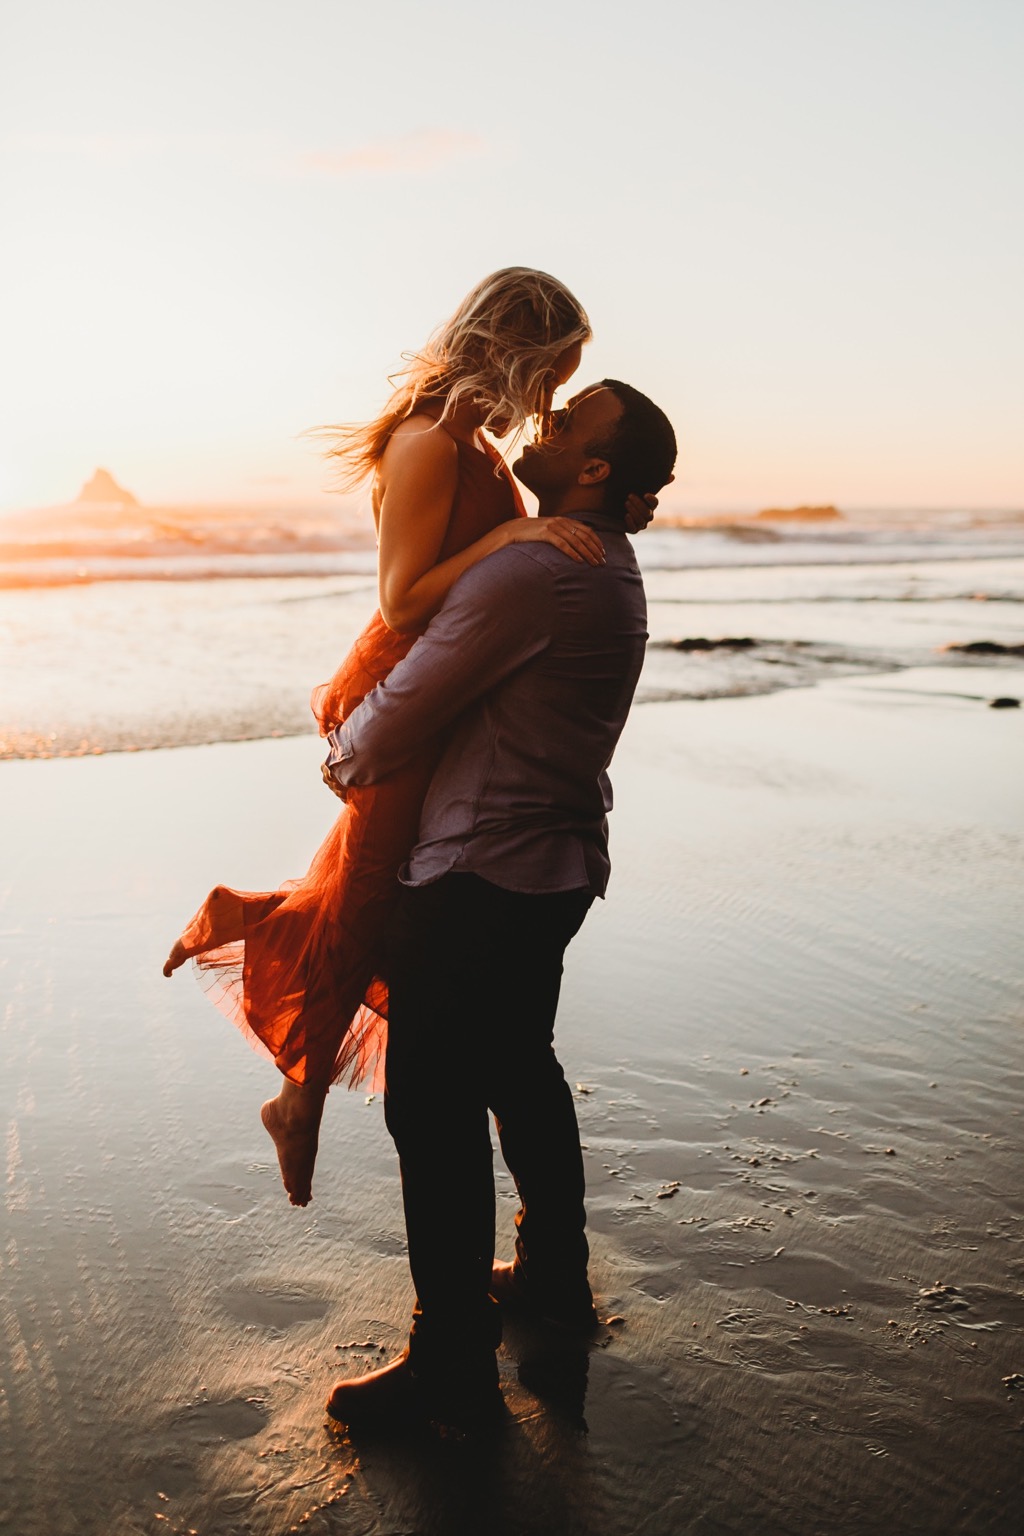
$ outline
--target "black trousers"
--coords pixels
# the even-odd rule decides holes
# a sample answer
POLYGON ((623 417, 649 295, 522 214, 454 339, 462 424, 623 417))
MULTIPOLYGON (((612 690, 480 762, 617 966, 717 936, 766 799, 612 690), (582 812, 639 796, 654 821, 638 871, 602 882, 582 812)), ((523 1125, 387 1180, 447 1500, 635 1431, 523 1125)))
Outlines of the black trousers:
POLYGON ((495 1198, 488 1110, 495 1116, 501 1151, 518 1189, 517 1256, 533 1291, 570 1304, 589 1296, 582 1159, 574 1103, 552 1045, 564 950, 582 923, 593 897, 584 890, 534 896, 507 891, 471 874, 450 874, 432 885, 403 891, 388 965, 389 1007, 385 1116, 400 1158, 409 1258, 417 1299, 410 1344, 410 1361, 421 1373, 460 1373, 482 1384, 495 1373, 494 1350, 501 1336, 496 1306, 488 1296, 495 1238, 495 1198))

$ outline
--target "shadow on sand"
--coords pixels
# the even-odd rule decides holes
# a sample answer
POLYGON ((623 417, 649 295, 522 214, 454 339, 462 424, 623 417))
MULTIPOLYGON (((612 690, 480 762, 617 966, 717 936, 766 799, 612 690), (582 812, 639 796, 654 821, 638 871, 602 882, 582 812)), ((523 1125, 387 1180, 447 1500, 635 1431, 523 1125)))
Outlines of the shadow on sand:
POLYGON ((601 1346, 588 1347, 539 1339, 507 1328, 502 1373, 509 1418, 502 1430, 478 1439, 452 1439, 427 1431, 397 1439, 335 1437, 337 1464, 349 1473, 346 1508, 320 1509, 309 1524, 313 1531, 338 1532, 363 1529, 352 1521, 352 1493, 380 1521, 366 1529, 434 1536, 589 1536, 628 1530, 648 1536, 666 1536, 681 1529, 679 1512, 673 1513, 683 1445, 700 1441, 695 1415, 684 1417, 673 1403, 669 1381, 617 1359, 601 1346))

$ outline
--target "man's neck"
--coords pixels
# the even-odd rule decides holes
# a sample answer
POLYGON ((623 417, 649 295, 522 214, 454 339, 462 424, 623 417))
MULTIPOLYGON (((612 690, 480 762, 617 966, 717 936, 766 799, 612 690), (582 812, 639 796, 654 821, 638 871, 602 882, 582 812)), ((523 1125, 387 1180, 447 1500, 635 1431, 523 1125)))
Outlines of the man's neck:
POLYGON ((590 515, 599 516, 607 516, 603 503, 603 494, 591 492, 584 488, 575 486, 557 496, 539 498, 538 513, 539 517, 563 516, 570 517, 574 516, 583 517, 590 515))

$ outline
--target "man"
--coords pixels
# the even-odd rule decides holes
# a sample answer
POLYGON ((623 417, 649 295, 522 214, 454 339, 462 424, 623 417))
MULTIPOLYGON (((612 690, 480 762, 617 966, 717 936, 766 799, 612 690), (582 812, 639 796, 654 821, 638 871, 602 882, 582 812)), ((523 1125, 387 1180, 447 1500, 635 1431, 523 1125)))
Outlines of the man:
POLYGON ((465 572, 413 650, 332 735, 328 770, 340 786, 375 782, 423 749, 442 727, 451 733, 424 803, 418 842, 408 861, 388 974, 390 1000, 385 1115, 400 1158, 410 1266, 418 1297, 408 1349, 396 1363, 335 1388, 327 1413, 352 1427, 424 1419, 468 1428, 492 1421, 503 1411, 494 1353, 501 1334, 499 1302, 516 1304, 564 1329, 585 1333, 597 1323, 587 1275, 583 1168, 573 1099, 551 1045, 564 950, 609 878, 606 813, 612 803, 606 770, 632 701, 647 638, 643 585, 620 513, 629 492, 657 492, 671 477, 677 447, 669 421, 645 396, 616 380, 581 391, 555 418, 553 436, 524 450, 513 471, 539 498, 539 516, 563 515, 598 532, 606 548, 604 565, 577 564, 545 541, 512 544, 465 572), (493 1266, 495 1208, 489 1109, 520 1198, 515 1262, 493 1266))

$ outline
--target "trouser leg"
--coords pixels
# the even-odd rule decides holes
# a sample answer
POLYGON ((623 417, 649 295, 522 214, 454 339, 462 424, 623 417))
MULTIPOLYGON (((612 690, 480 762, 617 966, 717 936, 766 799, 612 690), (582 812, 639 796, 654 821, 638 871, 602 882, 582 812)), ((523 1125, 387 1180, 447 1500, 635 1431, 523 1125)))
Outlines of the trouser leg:
POLYGON ((588 1303, 587 1266, 589 1251, 585 1235, 585 1179, 574 1102, 552 1042, 561 981, 564 950, 581 925, 592 899, 587 892, 571 892, 541 897, 512 896, 507 922, 517 933, 521 954, 501 991, 500 1028, 493 1037, 495 1049, 487 1059, 487 1096, 496 1120, 502 1154, 516 1184, 520 1200, 516 1245, 517 1266, 533 1292, 557 1307, 588 1303))
POLYGON ((413 1367, 430 1376, 435 1363, 449 1381, 461 1376, 471 1389, 497 1380, 494 1354, 501 1326, 488 1294, 494 1247, 494 1185, 488 1113, 471 1026, 486 1017, 486 1004, 474 995, 473 968, 455 889, 446 881, 403 892, 389 967, 389 1015, 385 1107, 386 1121, 399 1153, 410 1267, 418 1298, 409 1349, 413 1367))
POLYGON ((433 885, 403 893, 390 965, 386 1116, 401 1162, 410 1265, 419 1300, 409 1349, 415 1367, 425 1369, 443 1354, 446 1373, 459 1361, 469 1376, 492 1360, 498 1331, 493 1303, 488 1298, 494 1239, 494 1194, 487 1106, 499 1117, 502 1147, 520 1192, 519 1247, 531 1274, 572 1288, 586 1283, 582 1164, 573 1102, 551 1045, 564 947, 582 922, 591 898, 581 891, 531 897, 504 891, 472 875, 450 875, 433 885))

